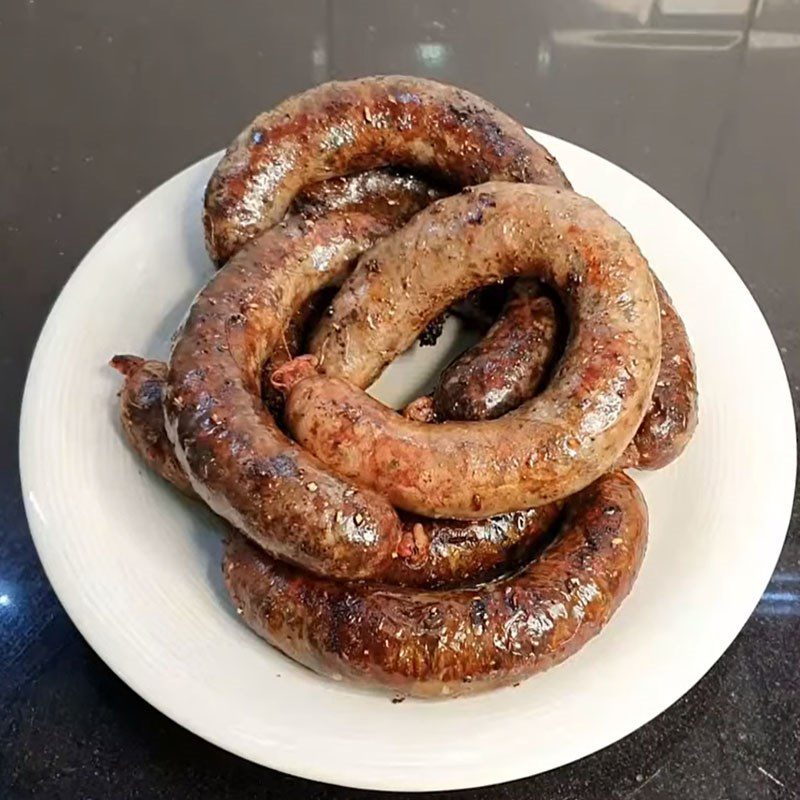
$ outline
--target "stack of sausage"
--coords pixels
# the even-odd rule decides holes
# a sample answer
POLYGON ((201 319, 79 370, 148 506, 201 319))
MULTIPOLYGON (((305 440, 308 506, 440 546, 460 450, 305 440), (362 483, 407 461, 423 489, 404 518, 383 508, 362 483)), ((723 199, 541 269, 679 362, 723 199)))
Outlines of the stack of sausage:
POLYGON ((555 159, 506 114, 466 91, 415 78, 382 77, 320 85, 259 116, 233 141, 208 183, 203 214, 209 253, 220 270, 198 295, 175 339, 169 364, 118 355, 112 362, 127 378, 121 394, 123 427, 134 448, 168 481, 206 504, 231 524, 223 568, 230 595, 243 620, 269 643, 315 671, 416 696, 455 695, 517 682, 570 656, 602 628, 631 588, 646 548, 647 512, 641 493, 622 468, 659 469, 680 454, 696 426, 696 385, 692 354, 681 319, 628 232, 593 202, 573 192, 555 159), (474 318, 491 316, 483 341, 447 367, 435 392, 397 413, 364 392, 389 363, 467 296, 474 318))

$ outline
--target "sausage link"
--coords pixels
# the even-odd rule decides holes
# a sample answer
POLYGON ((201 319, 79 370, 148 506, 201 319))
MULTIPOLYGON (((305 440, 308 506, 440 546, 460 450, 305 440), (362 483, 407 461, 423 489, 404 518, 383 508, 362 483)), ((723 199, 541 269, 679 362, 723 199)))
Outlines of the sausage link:
POLYGON ((126 378, 120 393, 120 417, 123 430, 131 446, 157 474, 188 496, 194 496, 194 490, 177 460, 164 428, 163 397, 168 365, 160 361, 148 360, 132 355, 115 355, 109 363, 126 378))
MULTIPOLYGON (((329 472, 284 436, 257 399, 258 372, 288 320, 313 292, 343 276, 345 263, 378 236, 374 216, 341 211, 299 224, 287 220, 276 234, 270 231, 302 189, 317 181, 384 166, 421 169, 453 187, 485 179, 548 181, 558 185, 568 185, 555 160, 514 121, 472 94, 431 82, 397 76, 328 84, 291 99, 256 120, 233 142, 208 183, 204 215, 209 251, 217 263, 228 262, 196 300, 172 352, 165 412, 168 435, 195 489, 212 508, 275 555, 324 574, 354 578, 381 574, 402 546, 402 527, 389 501, 375 493, 359 489, 329 472)), ((397 226, 396 207, 387 204, 394 217, 382 232, 397 226)))
MULTIPOLYGON (((380 579, 389 584, 430 587, 463 585, 472 582, 482 582, 524 563, 550 529, 561 509, 561 505, 556 503, 534 509, 473 521, 434 520, 410 516, 402 518, 405 557, 391 559, 380 579)), ((123 428, 131 445, 156 473, 187 495, 196 498, 196 494, 176 458, 166 434, 164 425, 163 398, 166 387, 167 365, 162 362, 145 360, 135 356, 115 356, 111 364, 126 376, 120 396, 123 428)))
POLYGON ((355 257, 391 227, 388 222, 368 214, 329 213, 310 227, 306 220, 292 219, 263 234, 240 250, 199 294, 176 341, 171 355, 165 406, 166 429, 180 463, 196 491, 209 506, 276 556, 337 577, 362 577, 371 574, 397 554, 402 532, 395 510, 378 494, 361 490, 334 475, 282 433, 261 403, 260 370, 278 343, 289 320, 317 290, 344 277, 355 257))
POLYGON ((466 91, 428 80, 401 76, 385 76, 324 84, 290 98, 256 118, 232 143, 210 179, 206 192, 204 218, 208 253, 217 264, 225 263, 248 240, 280 221, 297 193, 317 181, 386 166, 403 167, 432 174, 449 185, 460 187, 494 179, 570 186, 555 160, 544 148, 528 136, 523 127, 483 99, 466 91))
MULTIPOLYGON (((417 398, 403 410, 404 416, 424 422, 493 418, 508 412, 536 394, 542 387, 543 379, 559 350, 555 310, 527 287, 518 288, 518 282, 500 316, 482 340, 456 359, 444 370, 432 397, 417 398)), ((660 369, 648 410, 633 439, 617 463, 616 468, 660 469, 673 461, 682 453, 692 436, 697 423, 697 397, 696 374, 692 350, 684 325, 662 283, 653 274, 660 309, 662 338, 660 369)))
POLYGON ((662 335, 661 364, 649 407, 632 441, 617 463, 619 468, 633 467, 645 470, 661 469, 673 461, 681 454, 692 437, 698 421, 698 396, 694 356, 684 324, 661 281, 654 275, 660 310, 662 335))
POLYGON ((660 324, 656 294, 648 265, 626 230, 590 200, 568 191, 533 185, 494 182, 436 202, 363 255, 312 339, 311 347, 326 375, 290 363, 280 377, 288 392, 285 419, 295 439, 335 471, 383 494, 397 507, 429 516, 475 518, 535 506, 568 496, 596 479, 616 462, 640 425, 653 389, 660 361, 660 324), (406 420, 356 388, 369 384, 392 358, 410 345, 421 328, 456 299, 479 286, 515 275, 539 277, 559 291, 572 320, 570 341, 546 392, 498 420, 430 425, 406 420))
POLYGON ((556 310, 553 302, 527 281, 515 286, 500 315, 483 339, 445 369, 433 394, 433 408, 436 418, 462 421, 492 419, 499 417, 531 398, 545 382, 558 350, 556 339, 557 327, 556 310))
POLYGON ((647 540, 647 509, 635 482, 621 473, 605 475, 568 501, 565 518, 553 543, 518 573, 480 586, 450 591, 424 591, 371 584, 339 582, 312 575, 272 559, 235 533, 227 544, 223 569, 229 593, 244 621, 259 635, 293 659, 322 674, 357 681, 416 696, 458 695, 514 683, 563 661, 601 630, 630 590, 642 560, 647 540))

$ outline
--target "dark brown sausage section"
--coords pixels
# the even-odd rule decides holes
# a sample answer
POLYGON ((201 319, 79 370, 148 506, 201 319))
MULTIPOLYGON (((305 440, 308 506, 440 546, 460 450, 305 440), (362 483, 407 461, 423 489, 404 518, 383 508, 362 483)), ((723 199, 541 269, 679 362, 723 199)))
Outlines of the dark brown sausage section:
POLYGON ((194 496, 194 490, 177 460, 164 428, 163 398, 168 366, 162 362, 131 355, 116 355, 109 363, 126 378, 120 393, 120 417, 123 430, 132 447, 156 473, 188 496, 194 496))
POLYGON ((395 511, 385 499, 337 477, 282 433, 261 402, 260 381, 262 364, 271 356, 288 322, 314 293, 345 276, 354 258, 389 228, 370 215, 331 213, 309 227, 304 220, 293 220, 266 232, 239 251, 199 294, 175 343, 171 357, 165 406, 166 428, 176 454, 197 493, 215 511, 276 556, 337 577, 365 577, 378 571, 398 553, 402 531, 395 511))
MULTIPOLYGON (((521 292, 512 290, 511 299, 483 340, 455 360, 444 372, 432 398, 418 398, 402 412, 409 418, 427 422, 490 418, 506 413, 534 395, 541 386, 537 377, 546 373, 560 347, 556 343, 555 328, 564 326, 564 320, 557 320, 552 306, 540 306, 535 293, 526 289, 521 292)), ((697 397, 696 374, 692 349, 683 323, 661 281, 654 275, 661 316, 662 343, 660 369, 649 407, 632 441, 617 463, 617 468, 661 469, 682 454, 697 425, 697 397)))
POLYGON ((619 468, 632 467, 648 470, 661 469, 676 459, 683 451, 693 435, 698 419, 698 396, 694 356, 684 324, 660 280, 654 274, 654 279, 660 306, 662 336, 662 352, 659 372, 647 412, 635 436, 618 463, 619 468))
POLYGON ((260 115, 234 140, 212 176, 206 191, 204 219, 208 251, 216 264, 224 263, 248 240, 280 221, 295 196, 305 187, 321 180, 387 166, 423 171, 456 188, 494 179, 570 186, 553 157, 527 135, 523 127, 483 99, 465 91, 428 80, 399 76, 385 76, 327 83, 290 98, 273 109, 260 115))
POLYGON ((333 211, 360 212, 386 218, 410 218, 419 208, 447 194, 445 189, 409 173, 392 168, 384 168, 329 179, 304 187, 294 200, 290 208, 290 214, 296 214, 313 219, 321 217, 333 211))
POLYGON ((433 394, 433 409, 437 418, 455 420, 480 420, 497 418, 532 398, 546 381, 558 350, 556 339, 557 327, 556 310, 552 301, 537 291, 534 284, 524 282, 512 290, 500 316, 482 340, 445 369, 433 394))
POLYGON ((290 657, 324 675, 382 686, 406 694, 422 696, 455 695, 514 683, 563 661, 599 632, 629 592, 643 558, 647 536, 647 510, 637 486, 621 472, 606 475, 569 500, 566 515, 554 542, 536 559, 513 576, 471 588, 447 591, 423 591, 360 583, 344 583, 314 576, 270 558, 237 534, 228 542, 223 569, 229 592, 242 618, 253 630, 290 657))
MULTIPOLYGON (((388 583, 406 586, 451 586, 487 580, 524 562, 552 526, 561 509, 558 503, 526 511, 473 521, 432 520, 409 516, 403 518, 402 548, 404 556, 389 561, 381 579, 388 583)), ((135 356, 115 356, 111 364, 126 376, 121 396, 121 417, 124 431, 131 445, 156 473, 189 496, 197 497, 173 452, 164 427, 163 398, 166 386, 167 365, 158 361, 147 361, 135 356)))
POLYGON ((518 512, 503 514, 480 520, 438 520, 401 514, 405 535, 404 541, 409 542, 412 550, 408 556, 394 560, 380 578, 382 582, 399 586, 427 588, 461 586, 484 582, 515 568, 528 561, 550 531, 561 511, 562 503, 552 503, 547 505, 518 512))

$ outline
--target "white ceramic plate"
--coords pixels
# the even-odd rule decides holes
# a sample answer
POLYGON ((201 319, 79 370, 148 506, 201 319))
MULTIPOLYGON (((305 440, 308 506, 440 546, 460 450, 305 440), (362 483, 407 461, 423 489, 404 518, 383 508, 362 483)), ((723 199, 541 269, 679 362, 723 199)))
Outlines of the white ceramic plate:
MULTIPOLYGON (((227 598, 219 571, 222 524, 149 473, 123 442, 115 399, 121 378, 105 364, 115 352, 165 357, 170 337, 194 295, 213 272, 203 249, 200 216, 202 190, 218 155, 190 167, 147 196, 110 229, 80 264, 53 308, 36 348, 25 392, 21 425, 21 472, 30 529, 50 581, 74 623, 105 662, 140 695, 186 728, 244 758, 296 775, 356 787, 398 790, 429 790, 474 787, 528 776, 581 758, 629 734, 675 702, 713 665, 743 626, 768 582, 783 542, 791 511, 796 462, 793 416, 787 380, 776 347, 759 309, 728 261, 690 220, 652 189, 618 167, 574 145, 541 134, 576 186, 627 225, 674 299, 696 348, 702 416, 695 438, 679 462, 658 473, 638 476, 651 512, 651 542, 635 589, 603 633, 566 663, 515 688, 459 700, 392 704, 388 697, 319 678, 271 649, 240 623, 227 598)), ((451 327, 435 356, 430 349, 402 357, 381 380, 377 392, 390 403, 409 398, 452 347, 457 331, 451 327)))

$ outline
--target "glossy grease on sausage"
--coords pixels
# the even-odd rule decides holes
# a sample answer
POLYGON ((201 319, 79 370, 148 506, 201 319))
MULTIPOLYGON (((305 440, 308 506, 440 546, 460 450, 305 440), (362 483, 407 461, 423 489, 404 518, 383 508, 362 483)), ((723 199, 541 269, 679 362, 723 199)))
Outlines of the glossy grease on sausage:
MULTIPOLYGON (((405 586, 455 586, 477 581, 485 581, 522 563, 548 532, 562 509, 556 503, 534 509, 472 521, 434 520, 411 516, 401 517, 403 556, 388 561, 380 578, 383 582, 405 586)), ((132 447, 156 473, 190 497, 197 497, 175 456, 164 427, 163 398, 166 387, 167 365, 162 362, 141 359, 135 356, 116 356, 111 363, 125 376, 120 409, 123 428, 132 447)))
POLYGON ((382 76, 343 82, 329 82, 287 99, 272 110, 261 114, 235 139, 216 168, 206 190, 204 218, 207 248, 215 263, 224 263, 248 240, 280 221, 297 193, 317 181, 386 166, 403 167, 431 175, 456 188, 491 180, 505 180, 570 186, 553 157, 526 133, 523 127, 483 99, 463 90, 425 79, 397 76, 382 76))
POLYGON ((445 189, 410 173, 392 168, 383 168, 329 179, 303 187, 290 206, 290 213, 314 219, 335 211, 360 212, 388 218, 409 218, 421 207, 447 194, 445 189))
POLYGON ((290 657, 320 673, 417 696, 459 695, 514 683, 561 662, 599 632, 629 592, 643 558, 647 536, 647 508, 635 483, 620 472, 606 475, 569 500, 566 514, 553 544, 514 575, 479 586, 449 591, 427 591, 361 583, 339 582, 311 575, 268 557, 240 536, 233 535, 227 546, 223 569, 230 596, 243 619, 255 632, 290 657))
POLYGON ((432 403, 435 417, 442 420, 473 420, 496 419, 535 395, 545 382, 558 350, 556 338, 557 330, 556 308, 551 300, 537 292, 525 282, 524 286, 513 290, 500 315, 483 339, 458 358, 444 370, 434 391, 432 403))
POLYGON ((211 508, 276 556, 326 574, 342 577, 363 577, 378 570, 396 555, 403 534, 395 511, 382 496, 358 488, 330 473, 314 458, 284 435, 261 403, 260 371, 279 341, 289 320, 314 293, 344 277, 359 253, 401 221, 342 211, 329 213, 311 225, 304 219, 292 218, 256 238, 236 254, 198 296, 175 343, 171 357, 165 408, 167 431, 178 459, 196 491, 211 508))
POLYGON ((362 256, 356 269, 339 292, 310 343, 324 375, 312 369, 294 370, 284 416, 295 439, 335 471, 381 493, 399 508, 435 517, 474 518, 530 507, 566 497, 595 480, 615 463, 639 427, 653 389, 660 360, 660 324, 657 300, 648 264, 625 229, 589 199, 571 192, 542 186, 493 182, 436 202, 415 216, 404 228, 380 242, 362 256), (405 419, 356 388, 369 384, 396 355, 408 348, 428 321, 470 290, 515 274, 542 278, 559 292, 571 320, 570 340, 546 391, 498 420, 430 425, 405 419))

